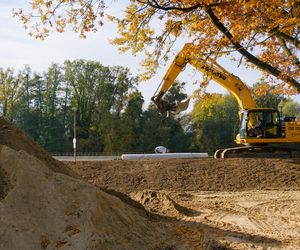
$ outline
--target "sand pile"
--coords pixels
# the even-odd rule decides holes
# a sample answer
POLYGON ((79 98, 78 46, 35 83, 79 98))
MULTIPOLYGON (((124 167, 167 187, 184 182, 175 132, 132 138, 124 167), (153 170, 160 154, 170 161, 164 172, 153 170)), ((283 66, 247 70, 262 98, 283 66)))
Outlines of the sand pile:
POLYGON ((0 164, 10 177, 13 187, 4 199, 0 203, 0 232, 1 238, 0 249, 106 249, 142 249, 144 245, 154 248, 158 245, 166 244, 163 237, 158 236, 165 234, 164 230, 153 226, 145 216, 144 211, 132 208, 116 198, 103 192, 97 188, 84 182, 59 173, 55 173, 41 161, 23 151, 17 151, 3 146, 0 155, 0 164))
POLYGON ((4 119, 0 117, 0 145, 5 145, 17 151, 22 150, 26 152, 30 155, 34 155, 38 159, 48 164, 49 168, 56 172, 63 173, 75 177, 77 176, 71 169, 67 167, 62 163, 56 160, 50 155, 38 144, 30 137, 21 130, 11 123, 4 119))
POLYGON ((152 223, 147 216, 145 210, 135 208, 123 202, 118 198, 101 191, 100 189, 81 180, 62 173, 72 173, 67 167, 55 161, 30 139, 19 130, 1 119, 1 138, 0 159, 1 176, 0 180, 2 184, 7 181, 5 188, 1 187, 0 214, 0 249, 88 249, 145 249, 171 249, 172 244, 180 247, 177 249, 189 249, 187 243, 181 242, 174 232, 162 224, 152 223))

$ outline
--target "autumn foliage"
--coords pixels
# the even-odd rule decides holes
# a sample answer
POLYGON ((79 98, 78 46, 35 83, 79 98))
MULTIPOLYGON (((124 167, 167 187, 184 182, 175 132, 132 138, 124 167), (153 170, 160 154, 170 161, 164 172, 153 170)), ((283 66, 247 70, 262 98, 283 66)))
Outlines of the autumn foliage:
POLYGON ((87 32, 96 32, 98 26, 102 26, 103 24, 102 20, 104 15, 104 1, 100 0, 81 0, 77 1, 71 0, 34 0, 29 2, 32 12, 27 13, 21 8, 13 10, 13 15, 18 16, 23 23, 24 27, 29 30, 29 35, 33 36, 39 39, 45 39, 51 30, 55 30, 58 32, 64 32, 67 26, 71 26, 72 30, 79 33, 81 38, 85 38, 87 32))
MULTIPOLYGON (((118 37, 112 41, 123 51, 131 50, 133 54, 141 52, 145 53, 146 57, 142 64, 146 70, 145 79, 152 77, 160 63, 169 60, 171 49, 175 43, 193 42, 196 48, 193 53, 208 55, 215 58, 226 56, 248 66, 257 68, 263 72, 263 81, 277 86, 278 90, 283 92, 300 91, 300 62, 298 57, 300 48, 300 2, 293 0, 268 0, 264 1, 256 0, 185 0, 181 1, 175 0, 164 1, 160 0, 132 0, 128 3, 124 17, 119 18, 110 15, 110 19, 118 24, 118 37)), ((25 26, 34 24, 35 30, 32 34, 42 38, 48 35, 50 26, 61 33, 68 24, 83 37, 87 32, 96 30, 96 22, 102 22, 105 1, 87 0, 74 1, 70 0, 60 0, 50 1, 34 0, 32 4, 32 10, 38 14, 39 18, 34 18, 34 14, 24 14, 22 10, 15 12, 23 21, 25 26)))

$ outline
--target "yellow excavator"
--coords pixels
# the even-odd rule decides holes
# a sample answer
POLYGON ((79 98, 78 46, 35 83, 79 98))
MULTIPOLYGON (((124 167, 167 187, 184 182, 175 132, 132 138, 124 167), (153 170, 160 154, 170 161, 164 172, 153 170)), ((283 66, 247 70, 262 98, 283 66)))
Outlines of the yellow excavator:
POLYGON ((229 91, 237 100, 240 110, 239 114, 240 120, 239 132, 236 137, 235 141, 239 146, 231 148, 221 149, 217 150, 214 155, 215 158, 240 157, 255 157, 259 156, 268 157, 293 157, 300 154, 300 122, 294 117, 286 117, 284 121, 280 118, 280 114, 278 110, 271 108, 258 108, 255 103, 250 90, 247 85, 236 76, 230 73, 217 63, 216 61, 209 57, 202 58, 201 56, 189 56, 191 49, 193 49, 193 44, 187 43, 174 59, 163 78, 161 84, 154 95, 151 99, 156 105, 161 114, 169 111, 174 113, 178 113, 187 109, 189 103, 189 99, 183 102, 169 103, 162 98, 172 85, 179 74, 184 70, 186 65, 189 64, 212 80, 219 84, 229 91))

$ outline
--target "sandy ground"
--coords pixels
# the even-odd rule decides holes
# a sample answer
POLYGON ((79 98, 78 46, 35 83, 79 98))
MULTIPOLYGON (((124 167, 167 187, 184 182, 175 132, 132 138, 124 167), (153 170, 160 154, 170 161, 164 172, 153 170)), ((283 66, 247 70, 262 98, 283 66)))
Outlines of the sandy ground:
POLYGON ((7 121, 0 119, 0 249, 11 250, 23 249, 27 250, 53 249, 57 250, 128 249, 171 250, 200 249, 300 249, 300 160, 252 159, 183 159, 130 161, 70 162, 66 164, 55 160, 29 137, 7 121))
POLYGON ((202 159, 178 159, 127 161, 117 160, 113 161, 91 162, 69 162, 68 165, 73 171, 89 182, 105 188, 122 192, 141 191, 146 189, 157 190, 180 191, 237 191, 260 190, 300 190, 300 159, 285 160, 281 159, 218 159, 204 158, 202 159))
POLYGON ((178 236, 189 243, 192 249, 300 249, 300 165, 298 160, 254 159, 222 159, 178 160, 131 161, 87 162, 67 163, 70 167, 87 181, 119 197, 127 203, 137 207, 141 205, 148 211, 149 217, 155 220, 164 221, 165 225, 176 230, 178 236), (207 245, 198 243, 204 238, 207 245))

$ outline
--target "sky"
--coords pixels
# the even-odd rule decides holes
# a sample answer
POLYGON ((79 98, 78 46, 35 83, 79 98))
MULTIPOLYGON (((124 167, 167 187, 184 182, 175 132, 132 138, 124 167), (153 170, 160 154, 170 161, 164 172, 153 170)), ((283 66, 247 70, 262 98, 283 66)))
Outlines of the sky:
MULTIPOLYGON (((78 34, 72 32, 58 33, 53 32, 45 41, 37 40, 27 35, 21 23, 17 18, 13 18, 11 11, 14 8, 27 8, 29 0, 5 0, 0 2, 0 32, 1 36, 0 43, 0 67, 4 68, 9 67, 13 67, 16 71, 24 68, 24 65, 29 65, 33 71, 41 73, 47 69, 53 63, 62 63, 66 60, 70 60, 81 59, 99 61, 102 65, 111 66, 118 65, 128 67, 133 75, 139 74, 142 70, 139 64, 143 58, 143 54, 136 56, 132 56, 129 52, 124 54, 119 52, 116 46, 111 45, 109 41, 117 36, 117 30, 115 25, 109 22, 105 22, 104 26, 100 28, 98 32, 88 34, 86 39, 80 39, 78 34)), ((223 59, 218 62, 230 72, 240 77, 246 83, 250 86, 259 80, 260 74, 256 71, 243 68, 242 66, 238 67, 236 63, 223 59)), ((148 105, 151 97, 157 88, 169 64, 159 69, 155 77, 148 81, 139 84, 139 89, 142 93, 144 97, 146 106, 148 105)), ((194 71, 191 67, 187 67, 187 69, 179 76, 179 80, 186 82, 186 92, 190 95, 198 87, 191 84, 201 77, 201 74, 194 71)), ((117 1, 112 1, 109 7, 108 12, 121 16, 124 11, 127 1, 117 1)), ((225 93, 225 90, 215 83, 211 83, 208 89, 211 92, 225 93)), ((181 48, 184 44, 178 44, 174 49, 174 55, 181 48)))

